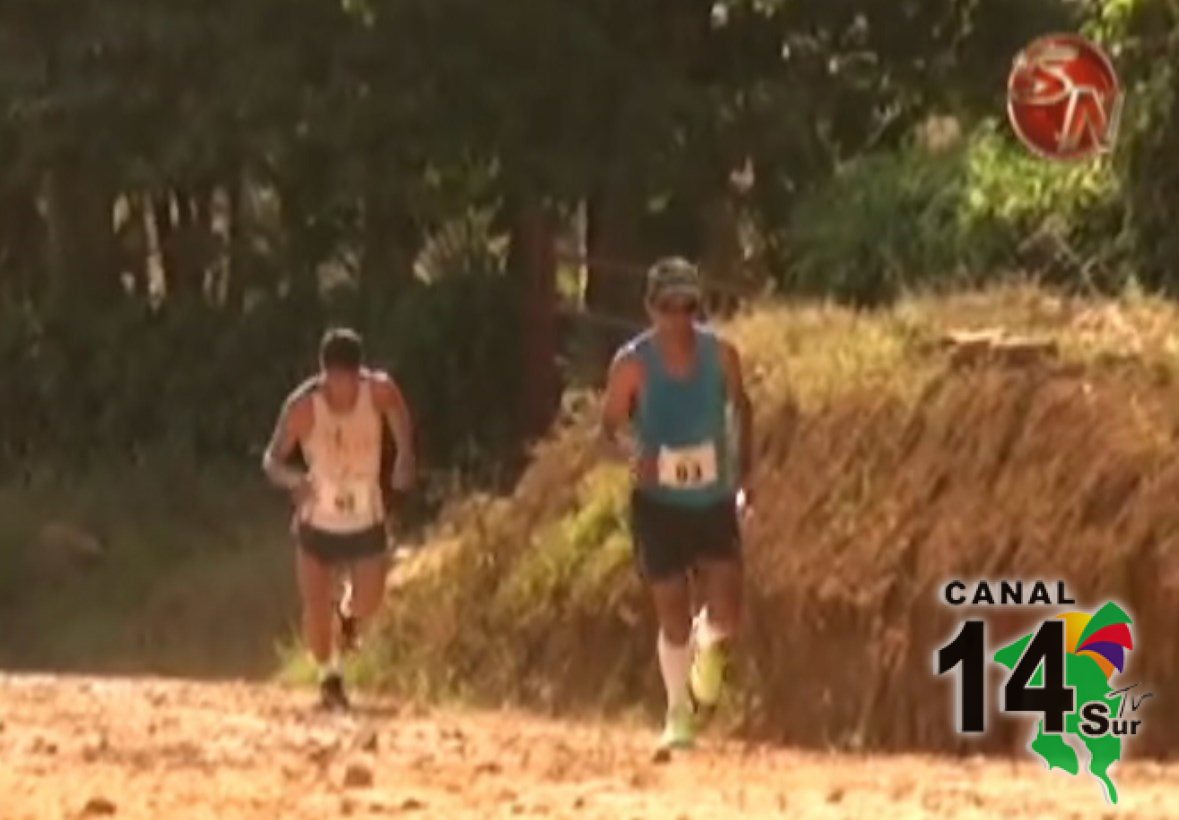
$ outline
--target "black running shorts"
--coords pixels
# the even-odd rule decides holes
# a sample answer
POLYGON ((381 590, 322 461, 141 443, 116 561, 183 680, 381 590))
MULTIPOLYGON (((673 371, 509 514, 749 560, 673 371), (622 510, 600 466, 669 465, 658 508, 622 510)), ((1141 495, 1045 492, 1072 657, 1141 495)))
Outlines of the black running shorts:
POLYGON ((631 529, 637 562, 644 577, 650 581, 667 580, 684 574, 699 561, 738 561, 742 550, 735 497, 729 497, 709 506, 692 507, 667 504, 637 490, 631 496, 631 529))
POLYGON ((335 533, 317 529, 305 523, 298 523, 297 540, 299 547, 324 564, 348 563, 380 555, 386 551, 388 535, 384 521, 372 527, 353 533, 335 533))

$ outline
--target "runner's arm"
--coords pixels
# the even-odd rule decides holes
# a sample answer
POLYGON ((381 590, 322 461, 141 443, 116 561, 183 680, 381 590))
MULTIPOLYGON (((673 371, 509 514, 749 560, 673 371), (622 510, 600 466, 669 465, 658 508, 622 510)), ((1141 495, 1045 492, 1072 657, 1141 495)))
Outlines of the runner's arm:
POLYGON ((739 428, 738 433, 739 487, 746 490, 753 465, 753 420, 752 405, 745 387, 740 356, 735 347, 726 342, 722 342, 722 360, 725 377, 727 394, 736 411, 739 428))
POLYGON ((401 391, 395 382, 385 374, 378 374, 374 382, 374 396, 379 409, 394 438, 396 449, 396 457, 393 469, 392 488, 397 491, 407 491, 415 484, 416 464, 412 419, 407 404, 401 391))
POLYGON ((263 456, 262 467, 269 480, 277 487, 293 491, 299 490, 308 479, 304 472, 289 465, 287 461, 309 425, 310 405, 303 397, 291 397, 284 404, 270 441, 263 456))
POLYGON ((608 458, 619 461, 631 461, 634 455, 621 439, 620 435, 629 422, 641 381, 641 367, 632 355, 623 354, 615 358, 609 371, 600 428, 601 449, 608 458))

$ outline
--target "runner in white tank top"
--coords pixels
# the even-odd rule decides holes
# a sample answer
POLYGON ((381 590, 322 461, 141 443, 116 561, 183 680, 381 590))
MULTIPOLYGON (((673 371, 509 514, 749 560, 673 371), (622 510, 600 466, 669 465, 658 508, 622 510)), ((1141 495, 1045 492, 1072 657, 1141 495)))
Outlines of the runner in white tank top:
POLYGON ((338 665, 341 652, 351 647, 382 601, 387 570, 388 512, 395 495, 410 490, 415 475, 411 419, 398 386, 384 373, 363 368, 363 345, 356 332, 336 329, 325 334, 320 350, 321 372, 298 387, 286 401, 263 460, 263 468, 273 483, 291 491, 294 500, 297 570, 303 604, 303 638, 320 668, 322 705, 333 708, 348 706, 338 665), (333 612, 334 571, 341 567, 347 570, 351 590, 350 611, 333 612), (386 432, 396 445, 396 458, 389 476, 382 475, 382 455, 386 432), (288 463, 298 447, 308 467, 305 473, 288 463), (340 616, 340 634, 333 637, 333 617, 340 616))
POLYGON ((332 411, 319 384, 310 391, 313 419, 310 431, 300 441, 313 491, 308 501, 299 511, 301 521, 315 530, 338 534, 353 534, 370 529, 382 523, 384 511, 380 482, 382 420, 373 397, 373 376, 363 371, 354 407, 342 412, 332 411))

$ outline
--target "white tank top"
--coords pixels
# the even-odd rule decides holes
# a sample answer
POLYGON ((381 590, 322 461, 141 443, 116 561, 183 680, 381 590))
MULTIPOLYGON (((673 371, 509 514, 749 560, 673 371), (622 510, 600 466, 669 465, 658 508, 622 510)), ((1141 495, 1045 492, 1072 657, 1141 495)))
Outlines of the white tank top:
POLYGON ((371 528, 385 519, 380 487, 381 441, 382 420, 372 396, 371 382, 365 379, 361 383, 355 404, 350 411, 343 413, 332 412, 319 388, 312 391, 314 419, 311 431, 301 443, 314 490, 314 500, 301 511, 301 518, 313 528, 336 533, 352 533, 371 528))

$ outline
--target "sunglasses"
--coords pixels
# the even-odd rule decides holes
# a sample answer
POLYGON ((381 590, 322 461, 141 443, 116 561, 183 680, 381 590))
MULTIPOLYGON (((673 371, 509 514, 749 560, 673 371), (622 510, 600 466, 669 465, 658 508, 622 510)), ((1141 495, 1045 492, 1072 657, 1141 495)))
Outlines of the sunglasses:
POLYGON ((689 315, 695 314, 699 308, 699 303, 694 300, 664 300, 657 303, 656 308, 659 313, 663 314, 672 315, 676 314, 689 315))

